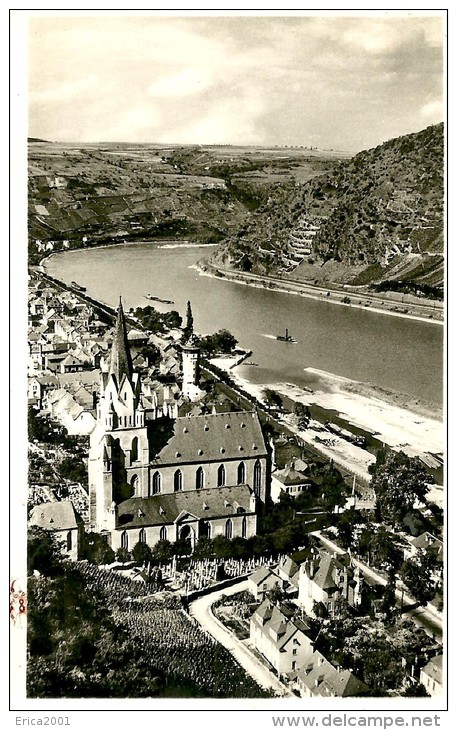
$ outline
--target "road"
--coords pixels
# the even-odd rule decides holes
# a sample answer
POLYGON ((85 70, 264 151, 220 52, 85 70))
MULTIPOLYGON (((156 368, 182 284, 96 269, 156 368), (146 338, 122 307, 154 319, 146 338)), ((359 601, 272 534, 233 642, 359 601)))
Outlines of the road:
MULTIPOLYGON (((442 620, 428 609, 422 606, 410 610, 403 614, 409 616, 413 620, 415 624, 424 629, 429 636, 433 636, 439 643, 442 643, 442 635, 443 629, 442 624, 442 620)), ((381 585, 386 585, 387 581, 384 577, 364 563, 358 560, 353 557, 353 564, 360 568, 361 572, 374 580, 381 585)), ((319 539, 326 547, 339 554, 342 554, 346 552, 335 543, 322 535, 319 531, 309 533, 319 539)), ((400 589, 395 589, 396 597, 401 606, 415 606, 417 602, 400 589)))
POLYGON ((260 662, 241 641, 218 620, 212 612, 211 606, 223 594, 228 595, 247 590, 248 584, 247 580, 242 582, 212 593, 197 599, 189 605, 189 612, 207 632, 228 650, 234 658, 257 683, 266 689, 271 689, 285 697, 295 697, 277 678, 275 674, 260 662))
POLYGON ((229 269, 225 269, 218 266, 217 270, 229 280, 245 281, 253 284, 257 282, 265 286, 272 285, 283 291, 297 292, 305 296, 320 300, 325 296, 327 301, 334 303, 341 304, 343 299, 347 296, 353 300, 350 304, 343 303, 343 306, 362 308, 370 307, 372 311, 413 319, 419 319, 429 322, 436 322, 443 324, 444 307, 442 301, 409 301, 408 296, 405 301, 383 296, 374 292, 367 293, 358 288, 337 288, 312 285, 297 279, 285 278, 278 276, 266 276, 229 269), (400 307, 407 312, 393 311, 393 307, 400 307), (361 303, 355 304, 355 298, 361 303))

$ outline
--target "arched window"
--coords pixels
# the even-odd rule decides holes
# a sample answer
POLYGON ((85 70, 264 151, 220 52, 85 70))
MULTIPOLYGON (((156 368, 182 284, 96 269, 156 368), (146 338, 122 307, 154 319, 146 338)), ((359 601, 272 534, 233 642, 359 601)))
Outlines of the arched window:
POLYGON ((160 530, 160 540, 167 540, 168 535, 166 526, 162 526, 160 530))
POLYGON ((211 523, 207 520, 201 520, 199 526, 199 538, 203 538, 202 537, 210 539, 211 537, 211 523))
POLYGON ((67 532, 66 543, 67 551, 70 551, 72 548, 72 532, 70 531, 67 532))
POLYGON ((132 440, 130 456, 130 462, 133 463, 133 462, 138 460, 138 437, 134 437, 132 440))
POLYGON ((197 490, 205 488, 204 487, 204 471, 202 467, 199 467, 196 472, 196 488, 197 490))
POLYGON ((134 474, 132 478, 130 484, 131 484, 132 492, 132 496, 138 496, 138 492, 139 480, 138 475, 134 474))
POLYGON ((153 475, 152 480, 152 495, 160 494, 161 490, 161 475, 160 473, 156 471, 153 475))
POLYGON ((247 518, 245 517, 243 517, 242 524, 242 532, 241 536, 242 538, 246 538, 247 536, 247 518))
POLYGON ((121 547, 127 550, 128 550, 128 535, 127 531, 123 531, 121 535, 121 547))
POLYGON ((225 526, 225 537, 228 539, 232 539, 233 535, 233 524, 231 519, 228 519, 225 526))
POLYGON ((141 528, 139 532, 139 542, 144 543, 146 543, 146 530, 143 528, 141 528))
POLYGON ((217 486, 225 486, 226 480, 226 472, 224 464, 221 464, 218 469, 217 486))
POLYGON ((182 473, 179 469, 175 471, 174 476, 174 490, 175 492, 182 491, 183 486, 182 481, 182 473))
POLYGON ((245 464, 244 462, 240 462, 238 466, 237 479, 237 483, 238 485, 245 484, 246 482, 246 469, 245 464))
POLYGON ((259 498, 261 489, 262 469, 261 464, 259 460, 256 460, 254 467, 254 480, 253 485, 255 493, 259 498))

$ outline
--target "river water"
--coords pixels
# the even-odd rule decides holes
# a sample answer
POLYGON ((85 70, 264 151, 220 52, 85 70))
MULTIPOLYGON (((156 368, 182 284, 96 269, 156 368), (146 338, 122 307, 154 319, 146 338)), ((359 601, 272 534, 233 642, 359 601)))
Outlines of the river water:
MULTIPOLYGON (((88 295, 115 307, 121 294, 125 308, 148 305, 146 294, 174 300, 174 307, 185 317, 187 299, 191 300, 196 332, 210 333, 223 328, 230 330, 238 340, 240 345, 253 351, 250 361, 258 365, 243 365, 238 371, 244 378, 257 383, 291 382, 301 386, 313 387, 319 377, 303 369, 312 368, 403 393, 434 406, 441 406, 443 393, 443 327, 437 324, 400 318, 265 289, 255 288, 222 279, 202 276, 192 266, 210 252, 208 247, 175 247, 154 243, 138 243, 66 252, 50 257, 44 265, 48 273, 68 283, 74 280, 87 288, 88 295), (296 340, 296 344, 277 341, 276 335, 284 334, 286 327, 296 340)), ((171 307, 153 302, 158 309, 165 311, 171 307)))

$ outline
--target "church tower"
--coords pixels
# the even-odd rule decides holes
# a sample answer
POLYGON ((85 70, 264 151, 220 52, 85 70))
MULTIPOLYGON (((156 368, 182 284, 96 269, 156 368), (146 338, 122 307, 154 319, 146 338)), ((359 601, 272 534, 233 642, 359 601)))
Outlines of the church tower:
POLYGON ((187 305, 187 322, 184 331, 184 339, 181 346, 182 358, 182 395, 192 401, 198 401, 204 396, 204 392, 198 387, 199 377, 199 364, 200 350, 197 339, 194 334, 193 329, 193 319, 190 301, 187 305))
POLYGON ((89 518, 92 529, 100 531, 112 528, 113 512, 113 505, 133 495, 146 495, 148 490, 146 466, 149 460, 149 450, 144 407, 142 402, 140 376, 133 369, 122 302, 120 300, 118 310, 108 373, 101 373, 100 388, 100 396, 97 409, 97 423, 91 435, 89 455, 89 518))

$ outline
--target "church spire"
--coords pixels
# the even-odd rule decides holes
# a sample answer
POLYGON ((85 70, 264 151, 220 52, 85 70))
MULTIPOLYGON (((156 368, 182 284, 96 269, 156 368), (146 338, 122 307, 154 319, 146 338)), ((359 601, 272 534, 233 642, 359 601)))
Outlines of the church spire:
POLYGON ((125 319, 121 297, 118 306, 114 338, 111 353, 109 375, 115 375, 118 385, 125 374, 131 382, 133 369, 129 345, 127 337, 127 332, 125 319))

